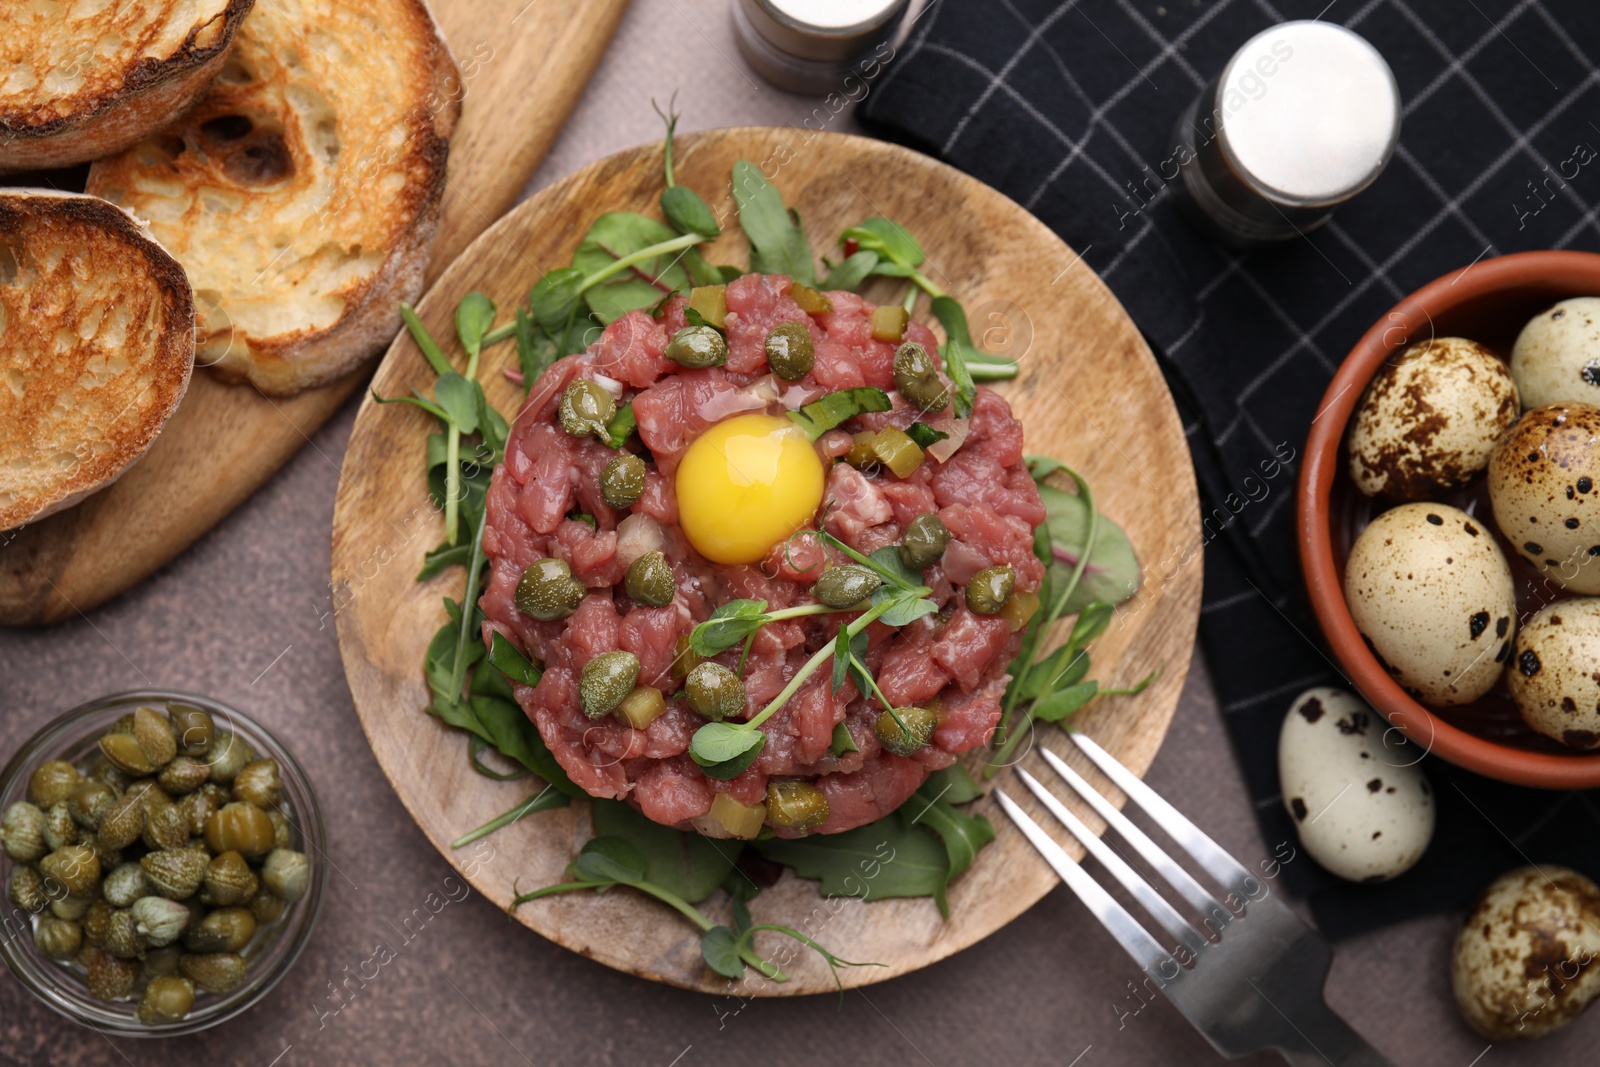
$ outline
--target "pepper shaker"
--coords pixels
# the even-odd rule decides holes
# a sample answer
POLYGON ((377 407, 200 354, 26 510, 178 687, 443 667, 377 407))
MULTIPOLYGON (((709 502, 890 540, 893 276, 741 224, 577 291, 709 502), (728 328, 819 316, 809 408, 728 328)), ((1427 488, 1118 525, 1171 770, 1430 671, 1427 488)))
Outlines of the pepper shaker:
POLYGON ((1397 143, 1401 111, 1399 91, 1392 71, 1377 49, 1353 31, 1332 23, 1305 20, 1281 23, 1251 38, 1181 116, 1175 136, 1180 167, 1179 204, 1193 223, 1210 237, 1231 247, 1246 247, 1295 238, 1326 222, 1335 208, 1367 188, 1388 164, 1397 143))
POLYGON ((736 40, 745 59, 758 74, 781 89, 800 94, 814 94, 840 90, 854 63, 874 46, 890 40, 909 0, 732 0, 732 11, 736 40))

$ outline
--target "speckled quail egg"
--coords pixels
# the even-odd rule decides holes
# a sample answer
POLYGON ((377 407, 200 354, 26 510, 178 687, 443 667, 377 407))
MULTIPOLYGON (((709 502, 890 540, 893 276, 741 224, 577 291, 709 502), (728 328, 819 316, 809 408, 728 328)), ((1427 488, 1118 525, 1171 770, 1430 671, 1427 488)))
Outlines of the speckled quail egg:
POLYGON ((1600 594, 1600 408, 1584 404, 1555 404, 1528 411, 1495 452, 1489 468, 1488 483, 1495 520, 1506 539, 1551 582, 1574 593, 1600 594))
POLYGON ((1510 369, 1518 387, 1521 403, 1528 409, 1561 402, 1600 404, 1600 297, 1581 297, 1561 301, 1529 321, 1518 336, 1512 351, 1510 369))
POLYGON ((1429 782, 1419 766, 1423 752, 1406 741, 1359 698, 1342 690, 1324 687, 1308 690, 1296 698, 1280 729, 1278 765, 1284 803, 1296 825, 1302 845, 1313 860, 1337 876, 1356 882, 1377 882, 1391 879, 1412 867, 1425 852, 1434 829, 1435 810, 1429 782))
POLYGON ((1358 630, 1381 666, 1412 696, 1434 706, 1452 706, 1472 702, 1493 687, 1510 650, 1516 616, 1513 580, 1507 561, 1488 530, 1462 510, 1435 503, 1412 503, 1393 508, 1374 519, 1356 540, 1345 567, 1345 599, 1358 630))
POLYGON ((1517 635, 1507 676, 1509 688, 1524 721, 1533 729, 1574 749, 1593 749, 1600 745, 1600 598, 1570 598, 1547 605, 1526 622, 1517 635))
POLYGON ((1560 1028, 1584 1011, 1600 992, 1600 967, 1593 966, 1600 951, 1600 886, 1567 867, 1547 866, 1515 869, 1492 882, 1467 916, 1453 946, 1452 983, 1457 1005, 1469 1026, 1492 1041, 1538 1037, 1560 1028))
POLYGON ((1414 345, 1384 365, 1372 380, 1352 420, 1348 446, 1350 475, 1363 494, 1401 501, 1416 501, 1464 485, 1487 466, 1497 438, 1516 420, 1519 410, 1517 387, 1504 363, 1481 345, 1463 338, 1445 337, 1414 345))

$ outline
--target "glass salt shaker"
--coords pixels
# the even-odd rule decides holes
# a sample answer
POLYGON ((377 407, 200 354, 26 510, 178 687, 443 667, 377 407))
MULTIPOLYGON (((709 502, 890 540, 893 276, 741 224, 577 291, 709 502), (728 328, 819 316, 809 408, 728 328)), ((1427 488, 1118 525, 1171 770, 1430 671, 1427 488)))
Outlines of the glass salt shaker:
POLYGON ((732 0, 735 34, 741 53, 754 71, 779 88, 799 94, 819 94, 837 90, 851 71, 853 64, 872 48, 892 38, 909 0, 732 0))
POLYGON ((1211 238, 1232 247, 1247 247, 1295 238, 1326 222, 1336 207, 1357 195, 1378 177, 1395 151, 1402 108, 1396 79, 1383 57, 1371 44, 1348 28, 1320 21, 1288 21, 1252 37, 1182 115, 1174 137, 1180 166, 1179 203, 1190 220, 1211 238))

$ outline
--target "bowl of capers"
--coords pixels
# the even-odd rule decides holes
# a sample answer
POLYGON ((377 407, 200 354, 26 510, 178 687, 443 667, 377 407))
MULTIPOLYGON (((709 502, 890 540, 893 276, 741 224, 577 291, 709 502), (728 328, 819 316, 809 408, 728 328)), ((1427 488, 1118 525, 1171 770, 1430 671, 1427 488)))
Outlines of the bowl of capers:
POLYGON ((0 871, 8 902, 0 930, 0 956, 18 979, 57 1013, 105 1032, 129 1036, 169 1036, 196 1032, 235 1017, 265 996, 290 969, 310 938, 324 894, 324 827, 304 769, 268 731, 235 709, 208 698, 176 692, 138 691, 109 696, 74 708, 32 737, 0 773, 0 871))

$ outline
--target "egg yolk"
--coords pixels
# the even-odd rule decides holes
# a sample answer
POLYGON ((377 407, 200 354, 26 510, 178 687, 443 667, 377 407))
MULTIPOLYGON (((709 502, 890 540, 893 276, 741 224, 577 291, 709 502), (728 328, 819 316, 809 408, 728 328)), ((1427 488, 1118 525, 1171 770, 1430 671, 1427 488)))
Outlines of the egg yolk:
POLYGON ((772 548, 812 521, 824 493, 824 468, 809 438, 788 419, 764 414, 743 414, 717 423, 691 444, 675 475, 680 525, 692 546, 711 562, 747 565, 764 559, 772 548))

